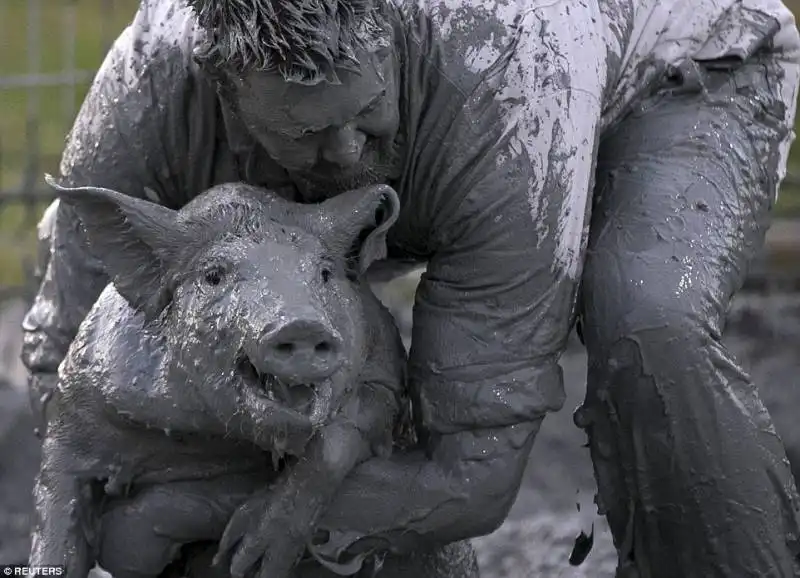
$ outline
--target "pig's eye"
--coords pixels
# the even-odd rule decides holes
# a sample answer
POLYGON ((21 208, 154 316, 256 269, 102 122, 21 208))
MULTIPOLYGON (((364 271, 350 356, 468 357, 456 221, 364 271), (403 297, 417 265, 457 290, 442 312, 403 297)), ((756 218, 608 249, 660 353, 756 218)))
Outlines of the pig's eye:
POLYGON ((330 279, 332 275, 331 271, 327 268, 323 268, 321 271, 321 275, 323 283, 327 283, 330 279))
POLYGON ((204 274, 204 279, 207 284, 213 286, 217 286, 222 282, 224 275, 224 271, 220 266, 215 266, 206 270, 204 274))

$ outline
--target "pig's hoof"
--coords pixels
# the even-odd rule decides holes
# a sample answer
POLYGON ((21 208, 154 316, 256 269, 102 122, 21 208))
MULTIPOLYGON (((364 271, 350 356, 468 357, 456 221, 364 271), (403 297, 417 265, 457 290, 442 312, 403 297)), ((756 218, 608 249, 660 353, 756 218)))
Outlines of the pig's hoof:
POLYGON ((230 571, 233 578, 243 578, 247 576, 257 576, 261 578, 287 578, 295 565, 304 552, 308 533, 301 529, 309 526, 301 522, 304 518, 304 508, 294 508, 298 504, 293 500, 282 500, 279 492, 266 491, 256 495, 244 504, 234 513, 221 539, 218 552, 214 559, 214 564, 223 564, 230 559, 230 571))

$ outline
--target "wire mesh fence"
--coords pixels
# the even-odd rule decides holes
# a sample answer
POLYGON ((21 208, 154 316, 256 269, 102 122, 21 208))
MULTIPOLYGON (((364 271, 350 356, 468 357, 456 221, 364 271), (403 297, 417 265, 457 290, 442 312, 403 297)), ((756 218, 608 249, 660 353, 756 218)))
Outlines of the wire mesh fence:
MULTIPOLYGON (((44 173, 57 171, 64 140, 97 68, 114 40, 131 19, 138 5, 138 0, 0 0, 0 138, 0 298, 11 295, 29 296, 33 290, 32 273, 36 249, 36 224, 53 195, 43 182, 44 173)), ((800 191, 800 176, 790 175, 786 187, 800 191)))
POLYGON ((44 209, 54 196, 43 181, 44 173, 57 171, 64 140, 94 75, 108 49, 135 12, 139 0, 0 0, 0 170, 0 298, 30 294, 32 290, 32 273, 36 249, 36 225, 44 209))

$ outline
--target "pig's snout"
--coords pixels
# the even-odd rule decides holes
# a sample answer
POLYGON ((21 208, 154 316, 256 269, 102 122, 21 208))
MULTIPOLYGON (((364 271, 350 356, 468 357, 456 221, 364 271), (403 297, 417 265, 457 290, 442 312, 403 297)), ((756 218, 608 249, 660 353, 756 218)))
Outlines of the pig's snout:
POLYGON ((280 379, 289 383, 305 383, 319 381, 330 377, 343 363, 341 338, 335 330, 328 328, 320 322, 308 320, 294 320, 286 323, 265 334, 262 338, 260 348, 263 361, 270 373, 280 379))

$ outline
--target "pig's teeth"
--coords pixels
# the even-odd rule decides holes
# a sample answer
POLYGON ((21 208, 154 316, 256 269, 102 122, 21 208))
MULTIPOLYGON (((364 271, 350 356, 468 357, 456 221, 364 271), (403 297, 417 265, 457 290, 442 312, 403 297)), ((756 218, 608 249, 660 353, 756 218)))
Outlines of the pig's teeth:
POLYGON ((282 450, 276 448, 271 451, 273 469, 276 471, 280 470, 281 461, 283 458, 284 454, 282 450))
POLYGON ((291 395, 288 388, 286 384, 279 379, 276 378, 273 383, 274 389, 277 389, 276 393, 281 399, 285 403, 289 403, 291 400, 291 395))

